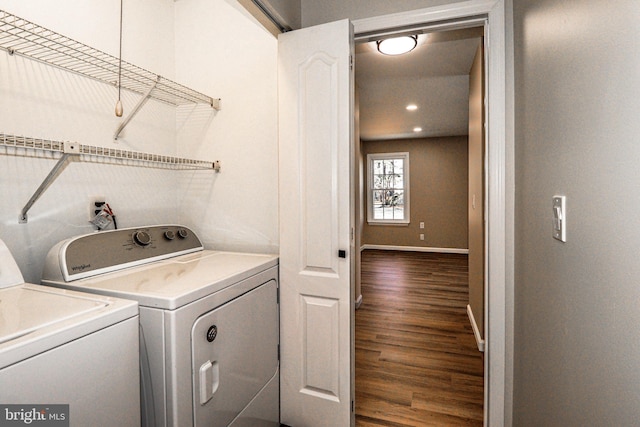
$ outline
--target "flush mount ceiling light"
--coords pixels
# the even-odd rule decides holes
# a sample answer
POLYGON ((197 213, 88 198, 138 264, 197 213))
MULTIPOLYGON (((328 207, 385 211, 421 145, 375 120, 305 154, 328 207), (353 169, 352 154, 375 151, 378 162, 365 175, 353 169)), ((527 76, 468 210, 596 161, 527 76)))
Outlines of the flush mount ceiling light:
POLYGON ((404 36, 380 40, 376 41, 378 51, 386 55, 399 55, 407 53, 414 49, 417 45, 417 35, 407 35, 409 36, 404 36))
POLYGON ((418 109, 417 105, 413 104, 410 104, 406 106, 406 110, 410 111, 414 111, 418 109))
POLYGON ((422 128, 420 127, 414 127, 413 130, 415 132, 421 132, 422 130, 422 128))

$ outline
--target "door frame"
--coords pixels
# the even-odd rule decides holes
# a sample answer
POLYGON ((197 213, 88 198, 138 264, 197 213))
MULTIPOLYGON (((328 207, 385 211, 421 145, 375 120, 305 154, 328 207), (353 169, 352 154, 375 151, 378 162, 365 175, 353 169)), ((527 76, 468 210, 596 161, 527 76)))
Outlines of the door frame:
POLYGON ((457 3, 353 21, 356 42, 372 34, 380 35, 386 31, 393 32, 417 26, 444 29, 475 23, 485 26, 486 89, 486 187, 486 237, 487 255, 485 263, 485 327, 484 406, 485 410, 484 425, 501 427, 510 424, 512 379, 512 311, 507 309, 507 299, 513 292, 513 220, 514 214, 513 161, 509 161, 513 152, 513 127, 507 125, 513 120, 513 113, 507 111, 507 73, 505 0, 471 0, 457 3))

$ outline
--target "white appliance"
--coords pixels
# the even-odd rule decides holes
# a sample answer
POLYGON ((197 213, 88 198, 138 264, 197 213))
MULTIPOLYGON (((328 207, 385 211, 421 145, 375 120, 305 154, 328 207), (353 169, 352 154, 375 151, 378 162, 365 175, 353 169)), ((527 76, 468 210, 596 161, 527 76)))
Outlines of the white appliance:
POLYGON ((39 417, 51 416, 62 417, 71 426, 114 425, 131 427, 140 425, 140 407, 138 333, 138 307, 136 302, 109 297, 64 290, 26 283, 7 246, 0 239, 0 403, 4 407, 0 414, 0 424, 13 423, 9 418, 37 412, 39 417), (54 412, 48 411, 47 406, 60 404, 68 405, 68 411, 54 412), (20 408, 7 409, 3 405, 16 405, 20 408))
POLYGON ((176 224, 115 230, 81 236, 61 242, 50 250, 45 263, 43 283, 57 287, 137 300, 140 306, 143 412, 143 426, 279 426, 279 378, 278 257, 271 255, 224 252, 205 250, 197 236, 188 228, 176 224))

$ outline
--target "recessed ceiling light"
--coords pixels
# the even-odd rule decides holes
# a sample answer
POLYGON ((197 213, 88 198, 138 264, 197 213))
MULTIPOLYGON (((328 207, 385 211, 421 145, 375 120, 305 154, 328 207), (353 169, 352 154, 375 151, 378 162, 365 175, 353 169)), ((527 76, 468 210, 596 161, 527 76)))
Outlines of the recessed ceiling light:
POLYGON ((388 55, 399 55, 407 53, 414 49, 417 45, 417 36, 413 35, 404 36, 380 40, 376 41, 378 50, 382 53, 388 55))
POLYGON ((413 130, 415 132, 421 132, 422 130, 422 128, 420 127, 414 127, 413 130))
POLYGON ((410 104, 406 106, 406 110, 410 111, 414 111, 418 109, 417 105, 413 104, 410 104))

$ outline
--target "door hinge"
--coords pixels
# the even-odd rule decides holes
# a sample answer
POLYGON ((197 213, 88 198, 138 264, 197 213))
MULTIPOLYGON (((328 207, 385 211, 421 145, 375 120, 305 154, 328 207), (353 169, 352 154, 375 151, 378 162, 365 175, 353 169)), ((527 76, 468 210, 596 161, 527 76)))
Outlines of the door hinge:
POLYGON ((280 346, 278 343, 277 350, 277 360, 280 361, 280 346))
POLYGON ((353 399, 351 402, 351 411, 352 413, 355 412, 355 403, 353 399))
POLYGON ((276 304, 279 305, 280 301, 280 290, 279 286, 277 286, 276 291, 276 304))
POLYGON ((353 55, 350 55, 349 58, 349 69, 353 71, 354 65, 353 55))

